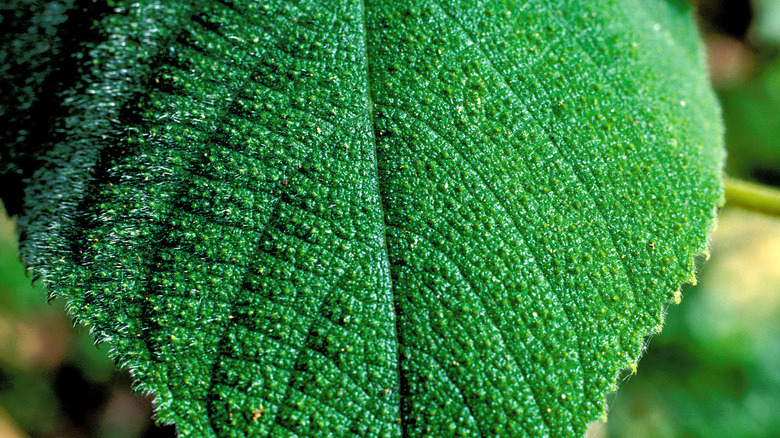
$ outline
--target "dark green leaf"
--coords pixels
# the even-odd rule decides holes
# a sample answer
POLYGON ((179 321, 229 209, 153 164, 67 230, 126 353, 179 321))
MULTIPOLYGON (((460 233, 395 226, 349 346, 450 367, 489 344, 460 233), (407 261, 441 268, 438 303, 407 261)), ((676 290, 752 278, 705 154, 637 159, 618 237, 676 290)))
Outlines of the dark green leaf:
POLYGON ((21 222, 24 258, 55 296, 67 299, 74 316, 111 347, 117 362, 133 371, 139 389, 157 394, 159 421, 176 423, 183 436, 582 436, 589 421, 604 415, 604 393, 614 389, 619 370, 635 366, 646 334, 660 329, 665 303, 679 298, 679 284, 693 280, 693 256, 702 252, 720 194, 721 132, 718 110, 708 86, 689 8, 678 1, 449 1, 171 2, 124 5, 96 25, 106 40, 91 45, 81 85, 66 94, 65 109, 42 169, 31 178, 21 222))

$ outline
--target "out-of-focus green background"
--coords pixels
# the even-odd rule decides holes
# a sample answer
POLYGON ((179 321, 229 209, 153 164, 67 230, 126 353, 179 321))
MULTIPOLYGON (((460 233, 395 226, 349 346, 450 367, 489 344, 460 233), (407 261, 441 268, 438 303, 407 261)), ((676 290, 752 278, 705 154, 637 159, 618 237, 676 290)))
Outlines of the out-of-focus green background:
POLYGON ((43 437, 73 438, 80 437, 130 438, 143 437, 174 437, 173 429, 155 427, 151 421, 152 410, 150 399, 132 393, 129 375, 116 371, 104 348, 95 347, 84 327, 74 327, 61 302, 46 303, 46 292, 39 287, 33 287, 18 259, 13 224, 4 214, 0 220, 0 438, 43 437))
MULTIPOLYGON (((718 229, 712 236, 712 256, 701 271, 699 286, 686 289, 682 305, 670 307, 664 332, 653 337, 635 375, 626 375, 619 391, 610 396, 609 422, 594 424, 589 433, 590 437, 780 437, 780 221, 727 206, 722 212, 718 229)), ((12 222, 3 215, 0 219, 0 438, 33 437, 173 437, 173 427, 157 428, 151 422, 151 399, 132 394, 128 374, 115 371, 105 351, 93 345, 85 328, 73 327, 60 302, 46 303, 44 290, 32 287, 19 262, 12 222)), ((732 175, 778 186, 780 181, 780 0, 697 0, 702 28, 706 37, 712 78, 723 104, 729 153, 728 172, 732 175)))

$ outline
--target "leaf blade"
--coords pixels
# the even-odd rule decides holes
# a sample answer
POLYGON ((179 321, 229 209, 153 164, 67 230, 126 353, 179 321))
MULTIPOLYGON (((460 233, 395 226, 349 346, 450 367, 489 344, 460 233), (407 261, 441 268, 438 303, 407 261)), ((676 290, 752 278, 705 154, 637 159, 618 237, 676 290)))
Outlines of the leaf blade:
MULTIPOLYGON (((643 6, 603 1, 573 5, 454 2, 271 4, 267 10, 252 2, 206 3, 178 18, 179 30, 166 23, 170 50, 157 54, 157 67, 137 83, 152 87, 137 104, 117 142, 93 162, 97 174, 70 177, 90 187, 81 201, 29 227, 28 260, 50 283, 52 292, 69 298, 74 315, 112 345, 117 361, 132 368, 141 388, 158 394, 160 421, 177 422, 181 433, 208 436, 318 434, 318 427, 339 435, 581 435, 588 420, 603 414, 604 392, 613 388, 620 368, 633 365, 642 348, 643 336, 661 324, 663 304, 693 272, 691 257, 701 250, 718 195, 719 130, 699 58, 685 72, 672 67, 678 59, 688 59, 696 50, 686 12, 669 3, 656 2, 645 16, 643 6), (37 231, 71 215, 77 219, 52 238, 37 231), (686 33, 681 45, 648 17, 686 33)), ((134 36, 132 16, 115 33, 134 36)))
MULTIPOLYGON (((486 4, 472 3, 435 5, 408 12, 388 29, 402 29, 394 40, 390 30, 377 39, 386 50, 374 58, 404 66, 405 80, 391 81, 397 69, 390 63, 375 82, 387 84, 392 91, 376 99, 377 107, 388 114, 380 119, 380 176, 392 205, 385 207, 391 235, 402 249, 390 244, 391 270, 404 272, 411 283, 431 272, 445 284, 411 286, 398 295, 430 307, 433 316, 426 318, 421 311, 401 309, 401 344, 411 351, 434 341, 415 335, 414 325, 425 324, 422 334, 435 333, 441 341, 425 353, 409 352, 401 356, 407 367, 415 356, 432 356, 437 347, 451 354, 445 364, 423 360, 407 373, 417 377, 415 395, 428 400, 409 417, 419 419, 414 431, 421 434, 431 428, 443 435, 453 418, 479 417, 481 427, 517 427, 491 430, 463 424, 470 434, 582 435, 585 422, 575 426, 577 417, 597 418, 603 410, 603 394, 614 387, 619 369, 633 365, 642 348, 643 336, 661 324, 662 305, 692 272, 692 252, 669 246, 683 243, 666 230, 659 216, 676 215, 675 204, 684 204, 691 192, 675 196, 681 181, 665 181, 666 174, 646 176, 652 164, 682 172, 683 167, 654 151, 663 135, 651 126, 667 123, 665 111, 676 116, 683 103, 667 85, 689 82, 678 76, 654 89, 621 90, 621 85, 647 76, 649 61, 632 49, 632 41, 608 40, 635 36, 622 5, 606 2, 558 16, 564 7, 533 7, 488 11, 486 4), (448 394, 437 400, 438 390, 422 376, 437 368, 469 394, 462 397, 473 409, 442 412, 448 394), (478 366, 488 358, 497 365, 508 351, 518 365, 504 371, 502 384, 493 383, 490 375, 499 365, 478 366), (669 262, 675 252, 682 269, 674 274, 648 261, 658 254, 669 262), (634 200, 663 199, 653 211, 642 212, 634 200), (444 208, 413 203, 421 199, 467 211, 449 216, 444 208), (500 409, 507 400, 522 400, 515 418, 500 409), (579 101, 566 94, 584 91, 591 98, 606 99, 606 103, 579 101), (440 45, 459 54, 448 58, 436 49, 435 38, 450 39, 440 45), (452 294, 457 305, 447 305, 447 286, 466 284, 452 294), (453 264, 455 275, 446 278, 435 266, 453 264), (466 239, 442 239, 448 226, 466 239), (665 107, 651 115, 636 114, 637 108, 665 107), (437 64, 417 69, 426 56, 442 60, 437 64), (407 151, 430 160, 415 167, 407 151), (464 378, 455 370, 465 362, 472 367, 464 378), (579 131, 578 122, 593 123, 591 132, 579 131), (479 327, 460 337, 458 326, 479 327), (512 168, 512 178, 491 179, 512 168), (430 161, 442 166, 439 175, 429 169, 430 161), (420 118, 433 110, 435 123, 420 118), (502 138, 513 134, 525 138, 513 142, 502 138), (516 32, 533 43, 516 42, 516 32), (633 101, 623 105, 609 95, 633 101), (401 167, 412 176, 396 177, 401 167), (608 117, 617 108, 622 120, 608 117), (640 259, 629 264, 623 259, 628 255, 640 259), (430 263, 431 254, 440 255, 438 263, 430 263), (446 73, 427 78, 425 71, 446 73), (450 325, 443 335, 434 328, 450 325), (612 59, 625 48, 624 59, 612 59), (382 168, 383 155, 392 163, 382 168), (395 228, 415 236, 407 239, 395 228), (443 216, 450 223, 436 224, 443 216), (637 135, 639 125, 648 132, 637 135)), ((715 189, 694 212, 706 228, 717 193, 715 189)), ((685 151, 717 168, 718 153, 702 157, 692 144, 685 151)), ((655 37, 653 28, 644 44, 666 45, 670 36, 655 37)), ((719 131, 707 135, 716 146, 719 131)))

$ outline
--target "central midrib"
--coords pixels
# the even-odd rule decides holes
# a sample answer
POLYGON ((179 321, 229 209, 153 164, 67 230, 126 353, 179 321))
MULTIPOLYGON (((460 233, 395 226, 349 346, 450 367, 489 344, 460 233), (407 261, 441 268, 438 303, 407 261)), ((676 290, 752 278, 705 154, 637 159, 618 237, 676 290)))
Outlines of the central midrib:
POLYGON ((366 110, 371 128, 369 134, 373 142, 373 158, 374 182, 373 187, 377 202, 377 207, 381 221, 378 236, 381 240, 380 251, 380 260, 382 271, 384 275, 383 290, 389 290, 392 295, 393 316, 396 346, 396 356, 398 391, 398 418, 400 425, 402 438, 408 437, 407 426, 404 416, 404 404, 405 388, 401 363, 401 349, 399 316, 400 312, 399 297, 397 293, 390 274, 389 250, 387 244, 387 235, 386 216, 382 202, 382 196, 379 186, 379 167, 375 132, 374 109, 369 69, 367 12, 366 0, 360 0, 363 37, 363 70, 365 77, 365 94, 366 110))

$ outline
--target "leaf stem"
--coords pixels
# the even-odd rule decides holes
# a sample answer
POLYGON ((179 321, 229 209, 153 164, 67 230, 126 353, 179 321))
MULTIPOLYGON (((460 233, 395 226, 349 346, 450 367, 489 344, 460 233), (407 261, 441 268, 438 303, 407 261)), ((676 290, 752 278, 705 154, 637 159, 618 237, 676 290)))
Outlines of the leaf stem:
POLYGON ((780 189, 774 188, 768 186, 750 182, 731 177, 725 177, 725 195, 727 204, 741 207, 750 210, 774 216, 780 217, 780 189))

